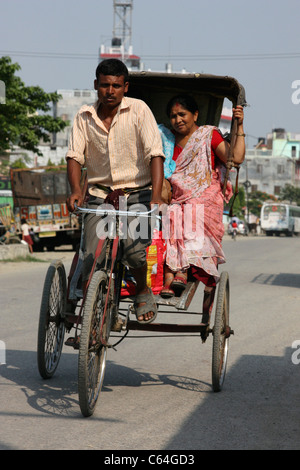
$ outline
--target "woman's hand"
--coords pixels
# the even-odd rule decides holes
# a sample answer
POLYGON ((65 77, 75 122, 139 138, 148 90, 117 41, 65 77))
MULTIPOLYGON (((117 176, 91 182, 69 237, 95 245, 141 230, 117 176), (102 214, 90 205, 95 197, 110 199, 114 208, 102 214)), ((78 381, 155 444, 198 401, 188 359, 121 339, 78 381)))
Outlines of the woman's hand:
MULTIPOLYGON (((232 119, 237 119, 237 127, 236 140, 235 145, 233 151, 233 162, 239 165, 244 161, 245 155, 245 135, 243 125, 244 118, 244 114, 243 107, 239 105, 235 107, 237 108, 233 108, 233 114, 232 119)), ((220 143, 215 152, 219 159, 226 163, 228 159, 230 146, 226 140, 220 143)))
POLYGON ((243 108, 240 104, 235 108, 233 108, 233 119, 237 119, 237 126, 236 141, 235 146, 233 152, 233 162, 239 165, 244 161, 245 155, 245 135, 243 125, 244 117, 244 113, 243 108))
POLYGON ((243 125, 244 117, 244 111, 242 106, 240 105, 239 105, 235 108, 233 108, 233 119, 237 119, 238 121, 238 126, 239 126, 243 125))

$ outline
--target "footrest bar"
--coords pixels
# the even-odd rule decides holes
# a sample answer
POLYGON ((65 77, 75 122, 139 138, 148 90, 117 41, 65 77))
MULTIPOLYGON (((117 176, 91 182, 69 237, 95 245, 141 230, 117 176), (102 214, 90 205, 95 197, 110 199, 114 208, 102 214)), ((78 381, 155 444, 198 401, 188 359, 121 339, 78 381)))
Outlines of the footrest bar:
POLYGON ((202 325, 196 324, 173 324, 153 323, 143 324, 136 321, 128 321, 127 326, 127 330, 151 331, 168 332, 179 332, 190 333, 194 332, 195 333, 203 331, 207 327, 202 325))

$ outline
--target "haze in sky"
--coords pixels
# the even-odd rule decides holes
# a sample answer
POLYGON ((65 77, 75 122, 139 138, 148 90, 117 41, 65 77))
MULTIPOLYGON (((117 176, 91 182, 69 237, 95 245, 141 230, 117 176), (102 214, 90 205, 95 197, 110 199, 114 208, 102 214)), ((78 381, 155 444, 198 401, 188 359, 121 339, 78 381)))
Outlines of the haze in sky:
MULTIPOLYGON (((146 70, 164 71, 167 62, 171 63, 174 71, 197 72, 233 76, 245 87, 247 100, 250 106, 245 109, 245 125, 248 147, 254 147, 259 137, 264 137, 275 128, 284 128, 289 132, 300 133, 300 66, 299 22, 300 12, 300 0, 294 0, 225 0, 204 1, 200 0, 134 0, 132 16, 132 37, 133 53, 141 57, 146 70)), ((110 45, 113 27, 113 0, 22 0, 0 0, 0 56, 8 55, 22 66, 18 74, 27 85, 37 85, 50 92, 60 89, 88 89, 93 87, 94 74, 101 44, 110 45)))

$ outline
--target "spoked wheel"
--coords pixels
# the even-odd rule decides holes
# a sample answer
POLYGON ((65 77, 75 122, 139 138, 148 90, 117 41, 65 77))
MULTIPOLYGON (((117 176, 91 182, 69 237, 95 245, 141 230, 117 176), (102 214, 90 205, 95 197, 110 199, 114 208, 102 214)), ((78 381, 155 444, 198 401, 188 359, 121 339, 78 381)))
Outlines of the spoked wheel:
POLYGON ((66 279, 65 268, 61 261, 55 261, 49 267, 45 279, 41 303, 38 333, 38 339, 37 354, 38 368, 41 376, 45 379, 52 377, 58 365, 61 355, 65 333, 64 316, 66 301, 66 279))
POLYGON ((212 384, 214 392, 220 392, 224 383, 227 363, 229 342, 229 337, 232 332, 229 326, 229 276, 227 272, 222 272, 219 283, 217 301, 215 315, 215 321, 213 329, 213 343, 212 366, 212 384))
POLYGON ((108 294, 108 276, 102 271, 96 271, 91 280, 86 297, 82 322, 79 351, 78 368, 78 382, 79 402, 82 414, 86 417, 91 416, 93 413, 102 387, 105 371, 107 351, 107 342, 109 337, 110 331, 112 296, 112 288, 108 294), (104 316, 104 311, 107 295, 108 299, 106 312, 104 316))

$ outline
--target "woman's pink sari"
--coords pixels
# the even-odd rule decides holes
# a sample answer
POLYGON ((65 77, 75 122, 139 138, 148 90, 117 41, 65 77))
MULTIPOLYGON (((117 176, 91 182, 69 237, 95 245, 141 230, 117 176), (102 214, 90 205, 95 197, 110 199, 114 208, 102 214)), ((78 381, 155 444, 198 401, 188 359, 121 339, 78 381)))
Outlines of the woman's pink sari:
MULTIPOLYGON (((170 269, 174 271, 186 269, 192 265, 199 267, 218 281, 219 277, 217 265, 225 262, 225 257, 221 244, 224 233, 223 216, 224 197, 222 193, 222 183, 224 179, 225 169, 224 165, 217 163, 215 170, 212 169, 211 160, 211 143, 212 133, 215 127, 211 126, 202 126, 192 135, 176 161, 176 168, 170 179, 173 190, 173 196, 165 217, 167 248, 166 262, 170 269)), ((225 201, 230 200, 232 193, 232 188, 229 182, 226 189, 225 201)))

